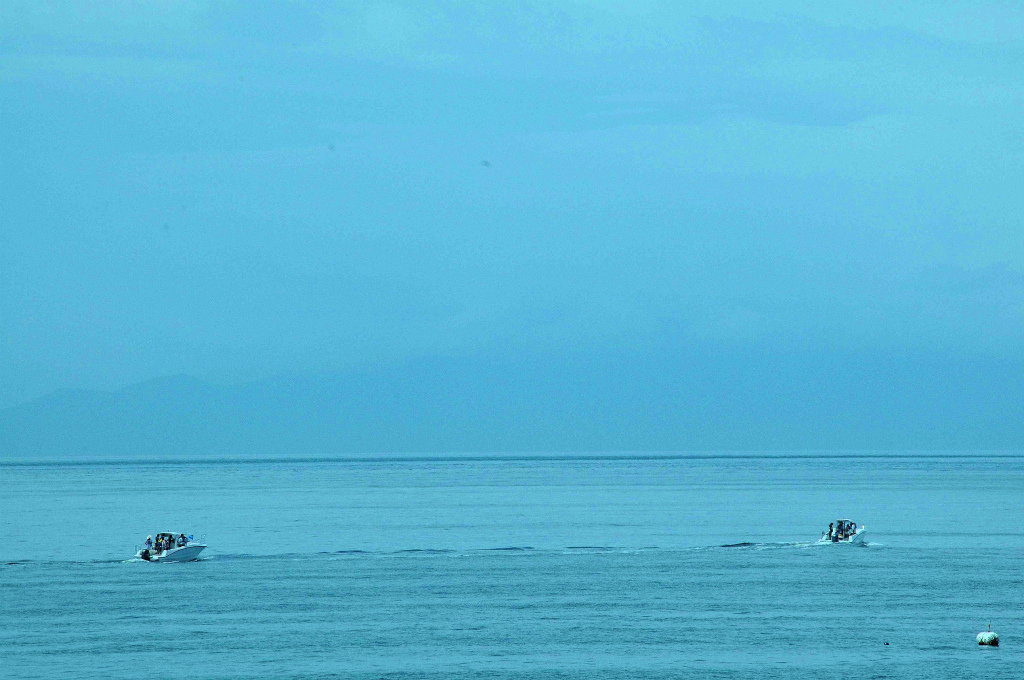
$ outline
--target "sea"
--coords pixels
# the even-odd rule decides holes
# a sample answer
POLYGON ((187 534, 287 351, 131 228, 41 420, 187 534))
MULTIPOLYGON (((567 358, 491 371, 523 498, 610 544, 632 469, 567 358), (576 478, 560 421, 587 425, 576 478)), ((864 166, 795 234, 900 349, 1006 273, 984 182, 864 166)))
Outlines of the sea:
POLYGON ((1024 455, 1015 453, 773 453, 452 455, 238 460, 0 461, 0 677, 7 678, 867 678, 1024 678, 1024 455), (192 534, 209 546, 195 563, 151 563, 133 558, 139 544, 158 531, 192 534), (865 525, 869 542, 863 547, 815 543, 829 523, 842 516, 865 525), (989 626, 1000 635, 1000 647, 979 647, 974 637, 989 626))

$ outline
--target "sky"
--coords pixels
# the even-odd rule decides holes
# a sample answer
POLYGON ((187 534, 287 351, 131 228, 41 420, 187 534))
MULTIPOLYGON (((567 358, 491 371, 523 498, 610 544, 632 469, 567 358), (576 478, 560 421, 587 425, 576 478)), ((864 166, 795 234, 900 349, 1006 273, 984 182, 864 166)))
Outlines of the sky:
POLYGON ((1024 351, 1024 249, 1023 245, 1024 6, 1017 2, 923 3, 604 2, 54 2, 10 0, 0 10, 0 409, 64 389, 116 389, 162 376, 185 375, 222 384, 396 366, 425 357, 466 359, 526 353, 555 356, 715 348, 715 362, 772 348, 793 357, 968 357, 995 374, 1024 351))

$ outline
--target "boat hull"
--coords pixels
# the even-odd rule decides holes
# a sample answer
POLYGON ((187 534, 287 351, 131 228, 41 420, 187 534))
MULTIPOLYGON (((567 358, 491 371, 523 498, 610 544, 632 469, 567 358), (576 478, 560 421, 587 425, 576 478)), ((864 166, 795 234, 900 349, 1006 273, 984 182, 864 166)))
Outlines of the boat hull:
POLYGON ((137 557, 144 560, 154 562, 162 561, 173 562, 185 562, 197 560, 199 555, 207 546, 202 544, 190 544, 185 546, 173 548, 161 553, 154 553, 150 551, 148 557, 143 554, 147 551, 139 551, 137 557))
POLYGON ((817 542, 819 544, 843 544, 864 545, 866 530, 862 529, 857 532, 845 540, 833 541, 824 537, 817 542))

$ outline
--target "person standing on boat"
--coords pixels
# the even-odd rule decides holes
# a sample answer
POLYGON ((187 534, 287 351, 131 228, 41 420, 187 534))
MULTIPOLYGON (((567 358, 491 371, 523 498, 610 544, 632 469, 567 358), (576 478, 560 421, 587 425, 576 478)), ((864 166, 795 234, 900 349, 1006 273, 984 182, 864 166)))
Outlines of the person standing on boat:
POLYGON ((187 541, 187 540, 183 533, 181 534, 180 534, 177 540, 177 545, 178 547, 182 547, 186 545, 187 541))
POLYGON ((828 540, 832 540, 833 536, 834 528, 834 523, 830 523, 827 536, 828 540))
POLYGON ((146 537, 145 546, 148 550, 153 548, 153 543, 152 536, 150 535, 146 537))

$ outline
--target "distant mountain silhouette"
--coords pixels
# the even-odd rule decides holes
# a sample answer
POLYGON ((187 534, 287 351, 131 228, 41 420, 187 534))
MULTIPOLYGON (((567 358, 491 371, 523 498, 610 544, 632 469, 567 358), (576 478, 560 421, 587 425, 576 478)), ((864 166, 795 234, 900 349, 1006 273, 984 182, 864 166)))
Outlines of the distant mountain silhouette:
POLYGON ((1020 361, 972 360, 934 356, 897 357, 816 355, 766 350, 756 353, 704 348, 685 351, 667 347, 614 355, 586 354, 557 356, 497 353, 469 358, 430 357, 403 365, 335 374, 284 376, 237 386, 220 386, 183 376, 154 379, 115 392, 68 390, 0 411, 0 458, 104 458, 275 455, 323 455, 378 452, 795 449, 1024 449, 1024 372, 1020 361))

